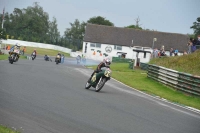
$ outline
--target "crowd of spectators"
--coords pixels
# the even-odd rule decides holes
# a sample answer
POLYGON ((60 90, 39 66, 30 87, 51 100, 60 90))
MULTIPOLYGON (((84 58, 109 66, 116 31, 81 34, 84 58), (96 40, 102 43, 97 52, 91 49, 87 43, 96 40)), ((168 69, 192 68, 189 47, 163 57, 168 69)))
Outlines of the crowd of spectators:
POLYGON ((190 39, 188 43, 187 44, 188 48, 188 52, 187 53, 189 54, 194 52, 198 49, 200 48, 200 36, 199 34, 197 39, 191 38, 190 39))
MULTIPOLYGON (((188 49, 188 50, 183 51, 183 55, 190 54, 194 52, 198 49, 200 49, 200 34, 197 39, 190 38, 189 42, 187 43, 188 49)), ((154 49, 152 55, 153 58, 161 57, 163 56, 167 56, 166 52, 165 51, 164 46, 162 46, 160 50, 157 48, 154 49)), ((169 56, 178 56, 179 51, 177 50, 179 49, 174 48, 176 49, 171 48, 169 51, 169 56)))

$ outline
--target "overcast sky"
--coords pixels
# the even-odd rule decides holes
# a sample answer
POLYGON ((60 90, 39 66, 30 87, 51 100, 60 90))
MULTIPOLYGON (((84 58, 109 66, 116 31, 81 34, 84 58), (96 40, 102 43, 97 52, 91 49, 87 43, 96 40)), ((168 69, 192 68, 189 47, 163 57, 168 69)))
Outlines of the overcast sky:
POLYGON ((187 34, 188 33, 193 33, 193 30, 189 28, 191 27, 198 17, 200 17, 200 0, 0 0, 0 12, 3 13, 3 7, 5 7, 6 12, 12 13, 15 8, 26 8, 29 6, 33 6, 33 2, 39 2, 39 5, 43 7, 43 10, 49 14, 50 20, 54 17, 56 17, 59 30, 62 36, 66 28, 70 28, 69 22, 73 23, 75 19, 86 22, 88 20, 92 17, 96 16, 100 16, 104 17, 113 23, 117 27, 122 27, 134 24, 136 24, 135 20, 139 15, 141 27, 147 29, 153 29, 159 31, 166 32, 187 34))

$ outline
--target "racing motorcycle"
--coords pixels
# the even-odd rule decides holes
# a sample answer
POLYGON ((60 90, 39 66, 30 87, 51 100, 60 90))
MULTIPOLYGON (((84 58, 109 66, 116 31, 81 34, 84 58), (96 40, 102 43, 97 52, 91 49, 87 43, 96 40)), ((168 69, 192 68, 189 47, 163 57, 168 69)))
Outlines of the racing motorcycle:
POLYGON ((96 92, 99 92, 103 87, 108 80, 110 80, 111 74, 112 72, 110 68, 105 68, 107 69, 104 69, 97 73, 94 73, 94 74, 89 82, 88 80, 85 86, 85 89, 89 89, 91 86, 94 87, 96 92))
POLYGON ((19 49, 15 49, 13 52, 9 52, 10 56, 7 58, 9 58, 9 62, 12 64, 14 63, 12 62, 17 62, 19 58, 20 52, 20 50, 19 49))
POLYGON ((61 59, 60 55, 57 55, 55 59, 56 64, 60 63, 60 57, 61 59))
POLYGON ((32 60, 34 60, 36 57, 36 53, 34 51, 31 55, 32 60))

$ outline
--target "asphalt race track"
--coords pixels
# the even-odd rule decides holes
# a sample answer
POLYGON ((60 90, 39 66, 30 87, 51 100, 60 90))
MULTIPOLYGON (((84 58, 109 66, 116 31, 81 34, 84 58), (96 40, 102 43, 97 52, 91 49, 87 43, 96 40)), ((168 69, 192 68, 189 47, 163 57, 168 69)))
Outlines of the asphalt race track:
MULTIPOLYGON (((9 64, 8 60, 0 61, 0 124, 6 125, 23 133, 200 133, 200 113, 158 99, 147 95, 130 88, 112 79, 108 82, 100 92, 95 92, 92 87, 88 90, 84 89, 85 84, 92 72, 92 70, 86 68, 80 64, 76 64, 75 58, 65 58, 65 63, 57 65, 53 62, 44 61, 42 57, 37 57, 35 61, 29 60, 20 60, 13 64, 9 64)), ((95 65, 99 63, 88 59, 88 63, 95 65)))

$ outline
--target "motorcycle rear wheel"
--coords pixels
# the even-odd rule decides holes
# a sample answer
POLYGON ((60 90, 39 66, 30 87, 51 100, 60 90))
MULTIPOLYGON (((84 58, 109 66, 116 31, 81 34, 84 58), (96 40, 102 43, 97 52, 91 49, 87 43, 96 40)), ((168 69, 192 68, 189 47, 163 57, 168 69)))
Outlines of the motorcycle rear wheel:
POLYGON ((102 89, 106 81, 106 78, 102 78, 102 80, 101 78, 95 88, 95 91, 98 92, 102 89))

